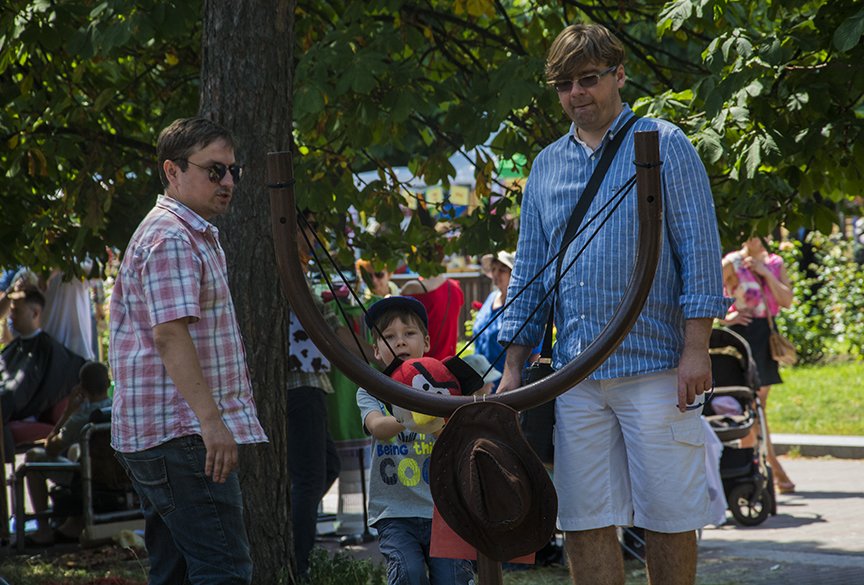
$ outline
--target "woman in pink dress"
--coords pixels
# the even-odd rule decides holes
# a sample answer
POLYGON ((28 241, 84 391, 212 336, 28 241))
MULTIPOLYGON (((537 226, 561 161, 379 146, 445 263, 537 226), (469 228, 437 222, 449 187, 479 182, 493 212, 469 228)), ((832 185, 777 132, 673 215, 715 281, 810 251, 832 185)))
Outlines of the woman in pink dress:
MULTIPOLYGON (((723 259, 723 275, 726 294, 735 299, 723 323, 744 338, 750 346, 760 379, 759 397, 766 414, 766 429, 767 425, 767 399, 771 386, 782 382, 777 363, 771 355, 769 344, 770 328, 768 316, 775 317, 780 309, 790 307, 793 300, 792 288, 781 257, 766 250, 761 237, 752 237, 744 242, 740 250, 729 253, 723 259)), ((793 493, 795 487, 775 455, 770 435, 765 437, 769 463, 774 473, 775 482, 779 493, 793 493)))

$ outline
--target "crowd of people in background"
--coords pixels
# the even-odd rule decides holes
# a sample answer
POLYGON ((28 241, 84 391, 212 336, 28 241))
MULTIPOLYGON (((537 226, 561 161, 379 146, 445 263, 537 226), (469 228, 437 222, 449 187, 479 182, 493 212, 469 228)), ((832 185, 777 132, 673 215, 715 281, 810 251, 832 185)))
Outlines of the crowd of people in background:
MULTIPOLYGON (((82 270, 87 276, 77 277, 56 269, 42 275, 21 267, 4 271, 0 285, 0 321, 2 325, 4 346, 0 358, 0 409, 2 413, 2 442, 5 462, 12 462, 15 455, 23 455, 26 462, 62 464, 77 461, 81 452, 78 448, 81 433, 93 411, 110 407, 110 381, 107 366, 98 360, 102 355, 99 334, 104 324, 102 281, 92 262, 82 264, 82 270)), ((28 545, 49 546, 58 541, 77 542, 83 528, 80 506, 82 494, 80 475, 74 473, 72 465, 66 471, 30 473, 26 475, 27 492, 37 519, 35 533, 24 536, 28 545), (65 516, 57 512, 50 521, 44 514, 49 508, 48 479, 52 484, 71 492, 70 512, 65 516)))
POLYGON ((56 274, 48 279, 49 286, 35 274, 25 268, 5 272, 3 291, 0 295, 0 314, 5 336, 0 367, 3 431, 3 440, 6 461, 10 461, 14 455, 16 444, 8 423, 48 417, 53 407, 68 395, 77 381, 78 370, 87 361, 92 361, 97 354, 94 332, 98 311, 81 280, 75 278, 63 283, 56 274), (79 307, 69 307, 64 292, 70 289, 79 290, 78 285, 84 286, 84 303, 79 307))

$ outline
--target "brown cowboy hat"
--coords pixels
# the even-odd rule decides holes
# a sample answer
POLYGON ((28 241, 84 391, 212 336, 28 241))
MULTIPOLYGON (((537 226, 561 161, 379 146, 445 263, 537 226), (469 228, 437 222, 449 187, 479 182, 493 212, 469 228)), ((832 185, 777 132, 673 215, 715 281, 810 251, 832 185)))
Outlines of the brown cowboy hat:
POLYGON ((491 402, 477 402, 459 407, 449 419, 432 452, 430 467, 430 487, 434 501, 443 519, 466 542, 491 559, 504 561, 535 552, 549 543, 555 528, 557 498, 552 482, 544 466, 525 440, 518 423, 517 412, 507 405, 491 402))

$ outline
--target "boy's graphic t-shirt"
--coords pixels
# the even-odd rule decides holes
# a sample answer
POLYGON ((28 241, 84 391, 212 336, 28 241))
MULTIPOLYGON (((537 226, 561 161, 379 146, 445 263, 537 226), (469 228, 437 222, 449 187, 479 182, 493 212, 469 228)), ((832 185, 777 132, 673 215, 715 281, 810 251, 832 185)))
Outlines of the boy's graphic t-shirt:
MULTIPOLYGON (((373 437, 368 499, 368 523, 371 527, 379 520, 385 518, 432 518, 433 503, 429 485, 429 468, 431 453, 435 440, 434 436, 408 431, 403 431, 388 441, 379 441, 373 437)), ((357 392, 357 403, 361 413, 362 422, 371 411, 389 415, 384 404, 361 388, 357 392)))

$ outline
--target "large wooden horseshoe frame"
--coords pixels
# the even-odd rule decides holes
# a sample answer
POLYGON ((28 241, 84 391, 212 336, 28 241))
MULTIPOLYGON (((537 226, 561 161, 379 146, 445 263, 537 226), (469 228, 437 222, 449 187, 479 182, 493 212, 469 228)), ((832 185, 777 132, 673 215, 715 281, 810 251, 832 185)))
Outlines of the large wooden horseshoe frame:
MULTIPOLYGON (((379 399, 413 411, 436 416, 449 416, 457 407, 476 400, 470 396, 444 396, 418 392, 405 392, 405 386, 386 376, 345 349, 316 308, 299 261, 292 157, 290 152, 270 152, 267 157, 268 185, 270 189, 271 221, 276 256, 281 283, 288 299, 304 328, 321 352, 350 379, 379 399)), ((485 400, 501 402, 519 411, 544 403, 563 393, 584 379, 612 353, 631 329, 640 314, 653 282, 661 246, 662 222, 662 205, 658 135, 656 131, 635 132, 635 149, 639 228, 639 238, 636 260, 627 288, 615 313, 596 339, 575 359, 555 373, 541 380, 509 392, 488 396, 485 400)))

